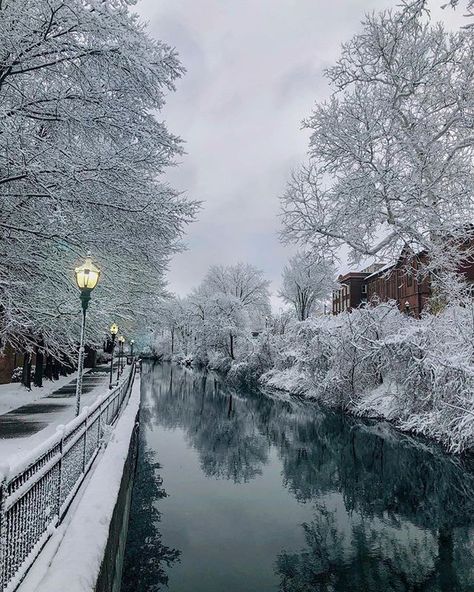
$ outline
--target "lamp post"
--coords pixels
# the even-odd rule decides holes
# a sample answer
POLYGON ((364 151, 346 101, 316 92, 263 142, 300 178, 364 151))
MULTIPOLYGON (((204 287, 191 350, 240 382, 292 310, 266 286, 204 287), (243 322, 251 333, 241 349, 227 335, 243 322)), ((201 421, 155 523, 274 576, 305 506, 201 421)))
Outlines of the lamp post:
POLYGON ((86 313, 90 299, 91 292, 97 285, 100 275, 100 271, 92 262, 89 252, 84 263, 75 269, 75 277, 77 285, 81 292, 80 296, 82 307, 82 316, 78 365, 78 374, 76 384, 76 416, 80 414, 80 403, 82 391, 82 384, 84 360, 84 345, 86 322, 86 313))
POLYGON ((134 347, 134 343, 135 343, 134 339, 131 339, 130 342, 130 354, 133 361, 134 347))
POLYGON ((121 375, 121 365, 123 353, 123 345, 125 341, 125 339, 123 335, 122 335, 118 338, 119 344, 119 358, 118 362, 117 379, 117 383, 118 383, 120 375, 121 375))
POLYGON ((405 314, 408 315, 410 314, 410 303, 407 301, 406 301, 404 306, 405 308, 405 314))
POLYGON ((112 381, 113 383, 113 361, 114 357, 115 339, 119 329, 118 325, 115 323, 113 323, 110 328, 110 332, 112 341, 112 350, 111 355, 110 372, 109 385, 109 389, 113 389, 112 381))

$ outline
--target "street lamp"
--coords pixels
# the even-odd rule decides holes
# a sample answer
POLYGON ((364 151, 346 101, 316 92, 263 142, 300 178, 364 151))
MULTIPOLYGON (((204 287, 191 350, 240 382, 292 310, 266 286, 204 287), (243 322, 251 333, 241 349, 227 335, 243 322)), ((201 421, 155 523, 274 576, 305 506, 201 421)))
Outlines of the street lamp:
POLYGON ((130 342, 130 354, 133 360, 134 347, 134 343, 135 343, 134 339, 131 339, 130 342))
POLYGON ((112 341, 112 348, 111 357, 110 370, 109 389, 112 389, 113 373, 113 361, 114 357, 115 339, 119 329, 118 325, 115 323, 113 323, 110 328, 110 332, 112 341))
POLYGON ((125 341, 125 337, 122 335, 118 338, 119 344, 119 357, 117 375, 117 383, 118 383, 121 372, 121 364, 123 353, 123 346, 125 341))
POLYGON ((75 277, 77 285, 81 292, 80 296, 82 307, 82 317, 80 341, 78 364, 78 374, 76 384, 76 416, 80 414, 80 402, 82 391, 82 383, 84 360, 84 344, 86 321, 86 313, 90 299, 91 292, 96 286, 99 280, 100 275, 100 271, 92 262, 90 253, 88 253, 84 264, 75 269, 75 277))
POLYGON ((405 314, 409 315, 410 313, 410 305, 409 301, 406 301, 404 307, 405 305, 405 314))

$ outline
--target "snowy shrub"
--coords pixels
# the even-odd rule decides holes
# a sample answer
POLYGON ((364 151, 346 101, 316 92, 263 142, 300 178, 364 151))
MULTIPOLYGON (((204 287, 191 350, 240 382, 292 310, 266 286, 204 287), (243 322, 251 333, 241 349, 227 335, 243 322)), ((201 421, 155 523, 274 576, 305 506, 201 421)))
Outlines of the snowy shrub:
POLYGON ((221 373, 226 373, 230 370, 231 364, 231 360, 226 356, 220 352, 216 351, 210 351, 208 355, 208 369, 221 373))
POLYGON ((266 334, 262 334, 256 342, 252 351, 240 362, 233 362, 228 374, 228 380, 232 382, 237 386, 253 386, 257 385, 260 378, 263 374, 272 368, 273 364, 274 353, 270 336, 266 334))
POLYGON ((395 422, 402 429, 423 434, 442 442, 452 451, 460 451, 473 445, 474 421, 474 310, 472 301, 448 305, 439 315, 426 314, 419 320, 399 312, 395 303, 386 303, 357 310, 334 317, 314 317, 297 324, 285 335, 279 338, 274 368, 262 375, 261 383, 267 386, 309 396, 331 406, 342 408, 357 414, 385 418, 395 422))
POLYGON ((21 382, 22 377, 23 369, 22 367, 16 367, 13 371, 12 375, 11 380, 12 383, 16 383, 21 382))

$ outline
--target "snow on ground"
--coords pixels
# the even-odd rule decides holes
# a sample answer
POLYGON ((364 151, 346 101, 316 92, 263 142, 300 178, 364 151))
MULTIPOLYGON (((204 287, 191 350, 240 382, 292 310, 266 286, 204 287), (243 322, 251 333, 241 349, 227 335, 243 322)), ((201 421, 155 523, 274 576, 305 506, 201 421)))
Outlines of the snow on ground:
POLYGON ((377 418, 382 418, 391 421, 395 419, 399 413, 399 403, 397 395, 400 389, 394 381, 387 381, 362 395, 360 399, 351 407, 351 411, 356 415, 377 418))
POLYGON ((309 387, 308 377, 295 366, 282 370, 273 369, 267 372, 262 378, 263 384, 267 387, 294 394, 303 394, 308 391, 309 387))
POLYGON ((117 422, 107 446, 95 462, 87 480, 83 484, 63 522, 55 531, 17 591, 19 592, 94 592, 108 538, 110 524, 120 487, 125 462, 128 455, 131 437, 140 403, 140 381, 137 375, 128 404, 117 422))
POLYGON ((62 376, 57 380, 53 381, 44 378, 43 387, 32 386, 30 391, 20 383, 12 383, 0 385, 0 415, 8 412, 11 410, 26 404, 36 401, 49 395, 56 390, 74 380, 77 376, 77 372, 66 376, 62 376))
MULTIPOLYGON (((75 417, 75 397, 66 397, 64 398, 59 398, 44 400, 45 405, 50 405, 53 411, 40 414, 40 417, 32 416, 30 421, 27 417, 24 422, 41 420, 45 424, 43 428, 29 436, 21 436, 14 438, 3 438, 0 432, 0 458, 11 466, 15 465, 22 460, 25 455, 30 453, 33 449, 49 438, 54 435, 59 426, 66 424, 75 417)), ((104 374, 102 381, 89 392, 82 395, 81 400, 81 410, 90 405, 95 401, 98 396, 104 394, 107 390, 108 386, 108 376, 104 374)), ((60 387, 59 381, 56 381, 54 390, 60 387)), ((72 380, 74 376, 70 375, 66 384, 72 380)))

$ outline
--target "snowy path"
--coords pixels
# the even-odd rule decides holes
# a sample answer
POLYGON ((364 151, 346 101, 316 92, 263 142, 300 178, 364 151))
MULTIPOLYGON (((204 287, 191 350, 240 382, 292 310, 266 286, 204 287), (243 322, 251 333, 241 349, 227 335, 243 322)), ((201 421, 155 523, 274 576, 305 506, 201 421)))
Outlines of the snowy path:
MULTIPOLYGON (((2 462, 6 462, 11 465, 16 463, 26 453, 55 433, 58 426, 66 423, 74 417, 76 380, 74 379, 54 390, 40 400, 22 406, 0 416, 0 458, 2 462)), ((91 404, 99 395, 104 393, 107 388, 109 375, 107 367, 103 366, 94 369, 85 374, 83 378, 83 392, 81 400, 81 409, 91 404)))
POLYGON ((77 371, 67 376, 60 376, 58 380, 49 380, 45 378, 41 387, 32 386, 30 391, 20 383, 9 383, 0 385, 0 415, 4 414, 19 407, 46 397, 55 391, 68 384, 77 377, 77 371))
POLYGON ((129 453, 130 442, 136 421, 140 403, 140 376, 137 375, 129 400, 117 422, 107 446, 100 453, 72 503, 62 523, 57 527, 18 589, 18 592, 90 592, 95 590, 109 536, 109 530, 123 476, 124 466, 129 453))

